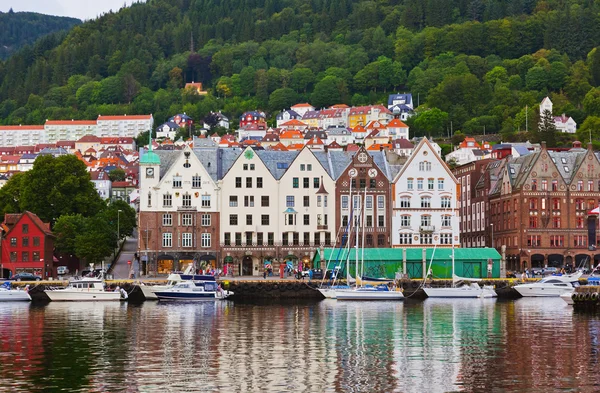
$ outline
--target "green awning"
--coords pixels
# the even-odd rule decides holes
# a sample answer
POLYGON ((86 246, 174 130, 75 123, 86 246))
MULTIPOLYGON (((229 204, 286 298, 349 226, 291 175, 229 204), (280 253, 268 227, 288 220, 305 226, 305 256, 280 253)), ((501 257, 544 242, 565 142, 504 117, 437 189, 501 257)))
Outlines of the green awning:
MULTIPOLYGON (((454 248, 454 257, 455 261, 486 261, 490 259, 497 262, 501 257, 495 248, 454 248)), ((364 261, 403 261, 403 248, 364 248, 364 261)), ((434 248, 426 248, 426 260, 429 261, 433 258, 434 261, 450 261, 452 258, 452 248, 436 248, 434 254, 434 248)), ((347 250, 338 251, 340 249, 327 248, 323 250, 324 260, 335 259, 339 256, 343 261, 348 256, 351 261, 354 261, 356 255, 355 250, 350 250, 349 255, 347 250)), ((406 248, 406 261, 422 261, 423 257, 423 248, 406 248)), ((320 260, 320 254, 321 250, 317 249, 313 260, 320 260)), ((359 250, 359 259, 363 260, 363 250, 359 250)))
POLYGON ((224 259, 224 263, 233 263, 234 261, 233 257, 231 256, 226 256, 224 259))

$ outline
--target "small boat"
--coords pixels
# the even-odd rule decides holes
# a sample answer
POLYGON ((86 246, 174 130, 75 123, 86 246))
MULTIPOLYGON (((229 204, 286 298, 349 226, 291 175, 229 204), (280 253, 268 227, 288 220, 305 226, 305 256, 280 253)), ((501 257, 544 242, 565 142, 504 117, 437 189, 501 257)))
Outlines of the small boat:
POLYGON ((159 301, 197 301, 221 299, 225 299, 233 294, 232 292, 221 289, 216 281, 194 281, 189 280, 180 282, 165 290, 154 292, 159 301))
POLYGON ((497 297, 497 293, 495 291, 493 286, 489 285, 484 285, 482 288, 478 283, 481 279, 459 277, 453 274, 453 283, 452 287, 442 288, 432 288, 424 287, 423 289, 427 296, 433 298, 486 298, 497 297))
POLYGON ((336 290, 335 295, 337 300, 403 300, 405 295, 397 288, 392 290, 386 285, 382 285, 372 286, 368 285, 348 290, 336 290))
POLYGON ((567 293, 571 294, 574 290, 575 286, 582 274, 581 271, 566 275, 557 275, 547 276, 538 282, 521 284, 514 287, 515 290, 524 297, 557 297, 563 294, 567 293))
POLYGON ((344 285, 332 285, 334 286, 317 288, 317 289, 325 298, 334 299, 336 298, 336 291, 347 291, 351 289, 350 286, 344 285))
POLYGON ((192 281, 215 281, 214 276, 208 275, 200 275, 192 274, 194 268, 192 263, 183 273, 174 273, 170 274, 167 278, 167 283, 163 285, 148 285, 147 283, 141 282, 139 286, 147 301, 148 300, 158 300, 158 298, 154 292, 163 291, 172 288, 176 284, 180 282, 191 280, 192 281))
POLYGON ((104 279, 88 277, 71 280, 66 288, 51 288, 44 291, 50 299, 52 301, 118 301, 127 298, 127 293, 122 289, 117 288, 115 291, 109 291, 105 289, 105 284, 104 279))
POLYGON ((31 298, 28 292, 29 286, 28 284, 24 290, 20 289, 11 289, 11 282, 5 282, 0 288, 0 302, 13 301, 31 301, 31 298))

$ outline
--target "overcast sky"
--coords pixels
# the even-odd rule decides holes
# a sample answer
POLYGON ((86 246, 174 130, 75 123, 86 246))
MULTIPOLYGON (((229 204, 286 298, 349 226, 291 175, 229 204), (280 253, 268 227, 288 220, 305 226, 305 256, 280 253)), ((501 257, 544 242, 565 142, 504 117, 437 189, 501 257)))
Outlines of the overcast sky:
POLYGON ((141 0, 0 0, 0 11, 6 12, 12 7, 15 12, 24 11, 38 12, 44 14, 75 17, 83 20, 92 19, 110 10, 117 11, 125 4, 130 5, 132 2, 141 0))

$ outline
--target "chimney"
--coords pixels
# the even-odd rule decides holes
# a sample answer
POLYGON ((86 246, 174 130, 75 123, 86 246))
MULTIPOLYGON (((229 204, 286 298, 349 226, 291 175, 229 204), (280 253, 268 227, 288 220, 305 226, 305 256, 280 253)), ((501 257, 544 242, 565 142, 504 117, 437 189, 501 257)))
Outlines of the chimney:
POLYGON ((573 148, 581 148, 581 142, 577 140, 574 140, 572 144, 573 148))
POLYGON ((542 150, 545 150, 546 148, 546 141, 541 141, 541 146, 542 150))

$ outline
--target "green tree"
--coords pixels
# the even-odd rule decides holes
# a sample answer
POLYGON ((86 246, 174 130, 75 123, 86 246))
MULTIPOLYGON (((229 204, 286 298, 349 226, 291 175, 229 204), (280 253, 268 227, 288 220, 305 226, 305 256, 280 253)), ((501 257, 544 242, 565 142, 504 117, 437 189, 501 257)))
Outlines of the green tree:
POLYGON ((86 219, 80 214, 67 214, 59 217, 53 227, 52 230, 56 238, 54 243, 55 249, 58 253, 65 254, 73 254, 77 255, 76 242, 77 236, 85 232, 86 226, 86 219))
POLYGON ((13 175, 1 189, 0 187, 0 213, 19 213, 23 211, 21 208, 22 195, 24 183, 27 182, 28 172, 21 172, 13 175))
POLYGON ((588 116, 580 127, 576 132, 577 138, 580 141, 587 141, 591 139, 593 141, 600 141, 600 117, 596 116, 588 116))
POLYGON ((56 158, 50 155, 44 155, 37 158, 32 169, 26 173, 26 177, 22 185, 20 207, 21 211, 28 210, 36 214, 45 222, 54 223, 62 214, 81 214, 86 217, 96 215, 102 208, 104 203, 97 193, 88 173, 85 164, 73 155, 60 156, 56 158))
POLYGON ((591 116, 600 116, 600 88, 592 88, 585 96, 583 102, 583 106, 586 113, 591 116))
POLYGON ((117 244, 117 237, 116 233, 105 219, 101 217, 90 217, 85 219, 85 230, 76 236, 75 241, 75 254, 84 261, 89 264, 95 264, 99 263, 105 258, 111 255, 117 244))
POLYGON ((417 129, 421 132, 422 135, 435 136, 439 136, 444 134, 446 124, 448 120, 448 113, 442 111, 436 108, 431 109, 419 112, 413 121, 413 123, 417 129))
POLYGON ((116 168, 112 170, 111 170, 108 175, 111 182, 120 181, 124 181, 126 177, 126 175, 125 171, 121 168, 116 168))
POLYGON ((547 110, 545 110, 540 117, 540 121, 538 125, 537 135, 534 137, 537 142, 545 141, 548 147, 556 147, 556 139, 557 129, 554 122, 554 119, 551 112, 547 110))
POLYGON ((290 87, 294 89, 298 92, 306 93, 308 89, 314 82, 315 78, 314 74, 312 70, 308 68, 295 68, 291 74, 290 87))
POLYGON ((344 100, 344 96, 347 96, 347 89, 342 79, 332 76, 327 76, 317 83, 311 96, 311 101, 312 105, 318 108, 326 107, 343 102, 344 100))
POLYGON ((269 98, 269 106, 270 110, 274 112, 280 110, 286 109, 297 103, 298 97, 297 93, 293 89, 289 88, 282 88, 276 90, 272 92, 269 98))

